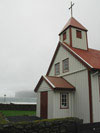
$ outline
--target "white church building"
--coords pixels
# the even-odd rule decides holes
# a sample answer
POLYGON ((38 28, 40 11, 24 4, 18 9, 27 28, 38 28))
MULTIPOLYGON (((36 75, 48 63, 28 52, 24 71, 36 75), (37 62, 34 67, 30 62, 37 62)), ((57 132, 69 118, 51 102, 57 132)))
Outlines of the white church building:
POLYGON ((35 89, 35 91, 37 94, 37 110, 36 114, 38 117, 50 119, 53 118, 76 117, 83 119, 85 123, 94 122, 100 122, 100 51, 89 48, 88 45, 87 29, 78 22, 75 18, 71 17, 60 33, 59 36, 59 42, 51 62, 47 72, 46 76, 42 76, 37 85, 35 89))

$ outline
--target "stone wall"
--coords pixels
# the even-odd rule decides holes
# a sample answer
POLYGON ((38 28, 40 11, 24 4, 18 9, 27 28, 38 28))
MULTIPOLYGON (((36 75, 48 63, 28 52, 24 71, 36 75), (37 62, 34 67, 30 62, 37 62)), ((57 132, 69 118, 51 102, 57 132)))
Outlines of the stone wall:
POLYGON ((36 111, 36 104, 32 105, 22 104, 0 104, 0 110, 23 110, 32 111, 36 111))
POLYGON ((43 120, 39 120, 32 122, 27 122, 15 123, 1 124, 0 127, 0 133, 77 133, 77 124, 79 124, 83 122, 82 120, 75 118, 66 118, 62 119, 57 119, 43 120))
POLYGON ((80 124, 78 127, 77 125, 77 129, 78 133, 100 133, 100 122, 95 122, 97 123, 90 123, 80 124))

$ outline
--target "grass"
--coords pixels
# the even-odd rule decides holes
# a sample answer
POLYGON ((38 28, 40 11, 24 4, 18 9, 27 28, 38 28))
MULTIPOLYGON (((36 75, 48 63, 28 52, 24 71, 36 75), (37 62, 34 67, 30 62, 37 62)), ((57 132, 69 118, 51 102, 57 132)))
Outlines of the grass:
POLYGON ((0 110, 1 113, 5 116, 21 116, 28 115, 29 116, 36 115, 36 112, 34 111, 24 111, 10 110, 0 110))
POLYGON ((0 124, 7 124, 8 122, 5 118, 5 117, 1 112, 0 115, 0 124))

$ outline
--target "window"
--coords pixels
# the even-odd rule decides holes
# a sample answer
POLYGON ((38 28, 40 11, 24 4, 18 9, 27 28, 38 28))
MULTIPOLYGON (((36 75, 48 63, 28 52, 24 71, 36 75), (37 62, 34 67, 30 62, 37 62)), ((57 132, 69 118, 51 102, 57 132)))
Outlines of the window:
POLYGON ((55 75, 59 75, 60 73, 60 63, 56 63, 58 64, 55 64, 55 75))
POLYGON ((82 38, 82 34, 81 31, 77 30, 76 31, 76 37, 81 39, 82 38))
POLYGON ((60 95, 61 99, 60 108, 63 109, 68 109, 69 107, 69 93, 61 93, 60 95))
POLYGON ((64 32, 63 35, 63 41, 66 40, 66 32, 64 32))
POLYGON ((63 72, 65 72, 69 70, 69 58, 68 58, 64 60, 63 60, 62 64, 63 62, 62 66, 63 64, 63 72))

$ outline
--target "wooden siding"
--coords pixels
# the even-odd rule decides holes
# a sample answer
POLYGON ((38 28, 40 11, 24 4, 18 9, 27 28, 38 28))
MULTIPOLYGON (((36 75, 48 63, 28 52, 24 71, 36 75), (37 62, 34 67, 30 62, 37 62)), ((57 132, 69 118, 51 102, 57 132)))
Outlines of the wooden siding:
POLYGON ((40 117, 41 112, 40 111, 40 102, 41 104, 40 99, 40 93, 43 92, 48 91, 48 110, 47 115, 48 113, 48 119, 53 118, 53 98, 54 94, 53 96, 54 92, 53 91, 45 81, 44 80, 41 84, 37 93, 37 103, 36 116, 40 117))
POLYGON ((54 98, 54 92, 53 91, 49 91, 48 94, 48 119, 51 119, 55 117, 53 117, 53 113, 54 109, 53 111, 54 98))
POLYGON ((62 76, 68 74, 69 74, 82 70, 86 69, 78 60, 67 51, 61 46, 60 47, 57 54, 53 64, 50 71, 49 76, 54 76, 55 74, 55 64, 59 62, 60 62, 60 75, 57 76, 62 76), (70 71, 66 72, 63 73, 63 66, 62 61, 67 58, 68 58, 69 58, 69 70, 70 71))
POLYGON ((72 28, 72 47, 78 48, 81 49, 87 50, 87 42, 86 31, 84 31, 80 30, 78 31, 81 31, 82 35, 82 38, 81 39, 76 37, 76 30, 78 30, 77 28, 72 28))
POLYGON ((73 97, 74 93, 73 92, 69 93, 69 109, 60 109, 60 92, 56 92, 52 91, 48 85, 44 80, 41 84, 37 93, 37 109, 36 116, 40 117, 41 112, 40 111, 40 102, 41 104, 40 99, 40 93, 48 90, 48 119, 55 118, 71 117, 73 116, 73 97))
POLYGON ((40 117, 40 92, 37 92, 37 101, 36 112, 36 116, 39 117, 40 117))
POLYGON ((64 78, 71 83, 76 87, 76 91, 74 97, 73 96, 74 100, 74 104, 73 108, 75 118, 76 117, 78 117, 85 120, 83 121, 86 123, 90 122, 90 116, 89 101, 89 91, 88 76, 88 71, 86 70, 81 71, 76 73, 70 74, 72 75, 67 75, 62 78, 64 78))
POLYGON ((100 120, 100 102, 99 91, 99 87, 98 74, 94 75, 94 77, 91 73, 91 77, 92 89, 92 96, 93 110, 93 122, 99 122, 100 120))
POLYGON ((38 92, 46 91, 50 91, 51 90, 50 86, 46 83, 47 82, 43 80, 38 90, 38 92))
MULTIPOLYGON (((66 39, 64 41, 65 42, 69 45, 70 45, 70 38, 69 33, 69 29, 68 29, 64 32, 66 32, 66 39)), ((60 41, 63 42, 63 35, 62 33, 60 36, 60 41)))
POLYGON ((53 104, 54 102, 53 106, 54 112, 53 113, 53 117, 56 118, 62 118, 69 117, 73 117, 73 97, 72 99, 73 95, 72 97, 73 93, 69 93, 69 108, 67 109, 60 109, 60 92, 54 92, 54 97, 53 104))

